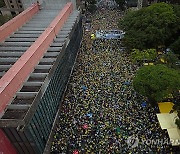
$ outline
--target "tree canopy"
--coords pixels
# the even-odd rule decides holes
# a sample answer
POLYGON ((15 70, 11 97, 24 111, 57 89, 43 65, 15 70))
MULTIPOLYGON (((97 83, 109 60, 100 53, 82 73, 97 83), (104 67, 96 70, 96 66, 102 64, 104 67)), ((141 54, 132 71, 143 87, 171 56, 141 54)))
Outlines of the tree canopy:
POLYGON ((180 4, 180 1, 178 0, 158 0, 158 2, 167 2, 173 4, 180 4))
POLYGON ((177 54, 176 56, 173 52, 169 52, 165 54, 160 57, 160 58, 164 59, 165 63, 168 67, 175 68, 177 69, 176 62, 178 62, 178 59, 177 54))
POLYGON ((0 0, 0 8, 5 6, 4 0, 0 0))
POLYGON ((145 60, 148 61, 154 61, 157 57, 157 53, 155 49, 149 49, 141 51, 137 49, 133 49, 133 52, 131 52, 131 57, 134 62, 145 61, 145 60))
POLYGON ((2 25, 11 19, 12 17, 7 15, 3 16, 4 15, 0 15, 0 27, 2 25))
POLYGON ((158 102, 156 101, 161 101, 165 98, 170 94, 175 94, 173 93, 180 89, 180 75, 179 71, 167 67, 166 65, 158 64, 159 65, 145 66, 141 67, 137 72, 137 73, 133 81, 133 85, 135 90, 144 96, 148 97, 151 103, 158 102))
POLYGON ((124 18, 120 20, 119 26, 126 31, 125 38, 124 36, 124 41, 125 45, 131 49, 135 48, 140 49, 156 48, 161 45, 169 46, 169 45, 177 40, 174 36, 178 37, 177 36, 180 29, 179 26, 179 17, 175 14, 179 13, 178 7, 180 10, 179 6, 174 7, 171 5, 164 3, 157 3, 148 7, 140 9, 141 10, 128 12, 127 14, 124 18))
POLYGON ((171 40, 170 39, 171 43, 170 41, 171 44, 170 47, 174 53, 175 52, 176 54, 180 54, 180 5, 173 5, 173 9, 175 13, 177 18, 176 23, 176 27, 175 27, 173 36, 171 40))

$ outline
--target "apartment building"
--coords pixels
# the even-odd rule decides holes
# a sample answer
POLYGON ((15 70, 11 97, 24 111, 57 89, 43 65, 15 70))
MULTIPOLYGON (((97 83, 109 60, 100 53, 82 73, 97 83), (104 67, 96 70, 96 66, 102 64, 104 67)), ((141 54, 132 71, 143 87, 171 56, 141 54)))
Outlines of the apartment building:
POLYGON ((20 13, 24 10, 23 5, 21 0, 4 0, 5 4, 5 6, 1 8, 0 9, 0 13, 3 15, 10 15, 15 16, 20 13))

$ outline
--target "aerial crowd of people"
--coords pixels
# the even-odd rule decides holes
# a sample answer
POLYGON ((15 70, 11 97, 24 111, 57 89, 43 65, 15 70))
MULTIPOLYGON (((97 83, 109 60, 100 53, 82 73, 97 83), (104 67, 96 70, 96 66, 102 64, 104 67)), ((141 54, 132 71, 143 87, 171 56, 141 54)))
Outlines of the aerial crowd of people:
POLYGON ((132 81, 136 71, 138 70, 138 66, 132 63, 128 54, 123 49, 121 45, 121 40, 109 39, 92 39, 90 34, 94 34, 96 30, 107 30, 118 29, 117 23, 121 15, 117 10, 99 10, 93 15, 89 14, 84 17, 84 21, 87 18, 91 18, 91 28, 87 31, 84 30, 83 38, 82 42, 75 65, 62 105, 61 111, 59 117, 59 123, 55 131, 50 153, 56 154, 61 153, 70 153, 74 154, 89 153, 110 153, 108 154, 117 153, 119 154, 124 153, 171 153, 172 150, 170 144, 162 142, 155 144, 150 144, 149 141, 156 140, 168 140, 167 132, 163 131, 160 127, 156 115, 158 109, 156 107, 152 107, 147 103, 145 98, 137 94, 133 88, 132 81), (136 139, 129 142, 129 138, 136 139))

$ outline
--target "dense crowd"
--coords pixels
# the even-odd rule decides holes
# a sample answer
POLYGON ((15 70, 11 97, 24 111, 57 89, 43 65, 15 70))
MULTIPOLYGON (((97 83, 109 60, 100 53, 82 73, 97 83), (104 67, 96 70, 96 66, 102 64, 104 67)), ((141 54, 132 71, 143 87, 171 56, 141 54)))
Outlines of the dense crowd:
MULTIPOLYGON (((171 153, 171 148, 169 145, 165 144, 150 145, 142 141, 156 139, 168 140, 167 133, 161 130, 156 116, 157 108, 153 108, 148 104, 146 103, 146 99, 136 93, 133 88, 132 81, 134 75, 138 68, 138 66, 132 64, 126 52, 121 49, 121 40, 97 40, 91 40, 91 34, 98 30, 117 29, 117 21, 120 17, 119 11, 113 10, 101 10, 91 17, 92 21, 91 30, 89 31, 84 31, 84 35, 79 53, 72 76, 70 80, 62 106, 61 112, 59 116, 60 123, 58 125, 55 132, 51 149, 51 153, 57 154, 60 153, 71 153, 75 154, 82 153, 119 153, 171 153), (128 145, 126 140, 130 137, 139 138, 139 143, 135 148, 131 142, 128 145)), ((87 18, 91 16, 89 14, 87 18)))

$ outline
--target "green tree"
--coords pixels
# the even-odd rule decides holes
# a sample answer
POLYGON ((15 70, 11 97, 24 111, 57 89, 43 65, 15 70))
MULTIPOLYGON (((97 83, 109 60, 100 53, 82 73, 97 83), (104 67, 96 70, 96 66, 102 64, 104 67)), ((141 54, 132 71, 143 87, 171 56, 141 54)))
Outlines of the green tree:
POLYGON ((177 118, 175 121, 175 123, 180 130, 180 119, 177 118))
POLYGON ((176 104, 172 107, 174 108, 169 112, 171 113, 176 111, 177 113, 178 118, 175 120, 175 123, 178 127, 180 130, 180 104, 178 104, 180 103, 176 104))
POLYGON ((7 15, 3 16, 4 15, 0 15, 0 27, 2 25, 11 19, 12 17, 7 15))
POLYGON ((156 49, 149 49, 141 51, 138 49, 133 49, 133 52, 131 52, 131 57, 134 63, 135 62, 140 62, 140 63, 144 61, 153 61, 157 58, 157 54, 156 49))
POLYGON ((159 58, 165 59, 164 60, 167 66, 172 68, 176 68, 176 62, 178 62, 178 58, 177 55, 172 52, 168 52, 167 54, 161 55, 163 56, 159 58))
POLYGON ((150 103, 154 104, 158 101, 162 101, 165 98, 170 94, 175 94, 173 93, 180 89, 180 72, 174 69, 169 68, 165 65, 159 64, 158 65, 148 66, 144 66, 138 70, 133 82, 134 89, 142 95, 147 97, 148 98, 150 103))
POLYGON ((140 9, 141 10, 136 11, 132 11, 127 14, 122 20, 120 20, 119 26, 126 31, 125 38, 124 36, 124 41, 125 45, 131 49, 135 48, 140 50, 150 48, 156 48, 160 45, 170 46, 169 45, 170 41, 169 40, 177 31, 177 27, 176 20, 177 22, 177 17, 174 11, 173 6, 170 5, 165 3, 157 3, 148 7, 140 9))
POLYGON ((178 0, 158 0, 158 2, 167 2, 173 4, 180 4, 180 1, 178 0))
POLYGON ((170 47, 174 53, 175 52, 176 54, 180 54, 180 5, 173 5, 173 9, 177 18, 176 19, 176 25, 174 29, 173 28, 173 33, 172 38, 168 40, 170 43, 170 47))
POLYGON ((180 54, 180 35, 177 40, 170 45, 170 47, 174 53, 179 54, 180 54))
POLYGON ((0 8, 5 6, 4 0, 0 0, 0 8))

